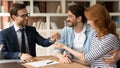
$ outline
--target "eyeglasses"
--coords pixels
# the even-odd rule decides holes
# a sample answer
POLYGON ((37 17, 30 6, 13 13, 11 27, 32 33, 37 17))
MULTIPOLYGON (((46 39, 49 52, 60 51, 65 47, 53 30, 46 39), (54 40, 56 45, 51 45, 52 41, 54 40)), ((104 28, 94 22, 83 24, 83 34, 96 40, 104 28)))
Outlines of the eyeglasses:
POLYGON ((28 14, 18 15, 16 15, 21 17, 24 18, 31 16, 30 15, 30 13, 26 13, 28 14))

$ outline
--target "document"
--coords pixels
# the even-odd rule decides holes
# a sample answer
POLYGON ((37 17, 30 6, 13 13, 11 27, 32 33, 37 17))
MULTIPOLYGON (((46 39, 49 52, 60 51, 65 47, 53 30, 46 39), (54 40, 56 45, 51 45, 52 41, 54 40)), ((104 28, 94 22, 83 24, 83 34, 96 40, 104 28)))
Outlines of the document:
POLYGON ((56 64, 60 63, 59 62, 52 60, 48 60, 50 59, 47 60, 39 61, 26 63, 28 65, 30 65, 36 67, 40 67, 48 65, 56 64))

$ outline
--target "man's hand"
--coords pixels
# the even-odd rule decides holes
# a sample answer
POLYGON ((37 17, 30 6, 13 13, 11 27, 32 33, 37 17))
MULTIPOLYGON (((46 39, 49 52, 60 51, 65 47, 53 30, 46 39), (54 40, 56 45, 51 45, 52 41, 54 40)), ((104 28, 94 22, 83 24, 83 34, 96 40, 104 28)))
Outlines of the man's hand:
POLYGON ((107 64, 111 66, 111 65, 115 63, 120 59, 119 52, 120 51, 114 50, 113 50, 108 53, 113 56, 105 58, 102 60, 107 64))
POLYGON ((55 42, 60 39, 60 34, 58 33, 52 33, 50 36, 50 41, 54 43, 55 42))
POLYGON ((62 63, 66 63, 67 64, 72 63, 72 62, 68 55, 63 55, 59 57, 59 61, 62 63))
POLYGON ((21 60, 25 60, 27 62, 31 62, 35 61, 34 56, 33 58, 30 54, 24 53, 22 53, 20 58, 21 60))
POLYGON ((54 43, 56 44, 52 44, 52 46, 57 47, 55 48, 65 49, 66 45, 65 45, 61 43, 54 43))

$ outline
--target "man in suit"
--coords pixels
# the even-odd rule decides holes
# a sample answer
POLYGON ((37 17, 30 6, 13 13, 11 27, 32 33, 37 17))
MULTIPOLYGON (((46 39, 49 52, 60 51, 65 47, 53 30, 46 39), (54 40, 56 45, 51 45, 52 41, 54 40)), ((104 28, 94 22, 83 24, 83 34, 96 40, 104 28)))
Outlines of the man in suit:
POLYGON ((8 28, 1 31, 0 34, 0 43, 4 45, 3 49, 2 50, 2 58, 5 59, 19 59, 19 58, 24 60, 29 61, 27 62, 33 61, 36 59, 32 58, 36 56, 36 52, 35 49, 36 51, 35 45, 36 43, 44 47, 48 47, 49 46, 53 43, 58 39, 60 38, 60 35, 57 33, 52 34, 50 37, 51 38, 46 39, 39 35, 39 34, 34 27, 30 26, 27 26, 28 22, 29 14, 27 11, 26 6, 23 4, 14 4, 10 9, 10 16, 13 21, 14 25, 8 28), (22 31, 23 29, 23 33, 22 31), (21 38, 22 36, 22 40, 21 38))

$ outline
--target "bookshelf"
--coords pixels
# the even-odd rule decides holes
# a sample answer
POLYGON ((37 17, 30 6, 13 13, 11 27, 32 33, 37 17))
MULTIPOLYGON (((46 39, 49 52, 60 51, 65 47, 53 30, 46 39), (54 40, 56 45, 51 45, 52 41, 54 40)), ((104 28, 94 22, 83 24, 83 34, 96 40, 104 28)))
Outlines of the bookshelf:
MULTIPOLYGON (((10 7, 10 5, 17 2, 18 3, 24 3, 28 6, 28 10, 30 14, 30 18, 29 23, 30 26, 35 26, 37 30, 40 34, 41 35, 46 38, 49 37, 50 34, 54 32, 60 32, 61 30, 64 26, 64 20, 66 19, 67 15, 67 9, 68 5, 76 3, 82 6, 87 7, 91 6, 97 3, 103 4, 110 12, 110 14, 113 20, 115 20, 115 21, 117 25, 117 29, 119 34, 120 34, 120 0, 0 0, 0 29, 4 29, 5 25, 5 23, 9 23, 8 27, 9 25, 10 27, 11 21, 9 17, 10 16, 8 12, 8 11, 10 7), (8 5, 9 7, 4 7, 4 5, 8 5), (55 27, 50 26, 53 25, 57 26, 57 28, 55 27), (8 3, 6 4, 2 5, 4 4, 2 3, 8 3), (43 25, 44 25, 44 27, 40 27, 43 25), (4 19, 2 18, 5 17, 4 19)), ((53 49, 52 45, 51 47, 44 48, 40 46, 37 45, 36 50, 37 48, 37 54, 38 56, 45 55, 51 55, 53 52, 52 53, 53 49), (43 51, 42 53, 40 52, 43 51)))

